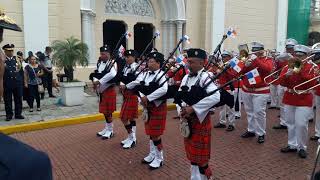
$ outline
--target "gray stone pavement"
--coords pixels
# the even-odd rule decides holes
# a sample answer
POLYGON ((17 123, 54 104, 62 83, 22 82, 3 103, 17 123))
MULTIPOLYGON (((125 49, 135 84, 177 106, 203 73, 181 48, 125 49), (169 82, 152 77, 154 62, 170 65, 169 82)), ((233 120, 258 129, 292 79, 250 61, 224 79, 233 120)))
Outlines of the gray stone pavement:
MULTIPOLYGON (((44 100, 41 100, 41 106, 42 112, 37 112, 34 108, 34 112, 29 112, 29 108, 25 100, 23 103, 23 114, 26 118, 23 120, 16 120, 14 119, 9 122, 5 121, 6 116, 5 115, 4 105, 3 100, 0 104, 0 126, 23 124, 35 122, 55 120, 58 119, 69 118, 86 115, 98 113, 98 97, 91 87, 86 87, 85 90, 85 101, 84 99, 85 104, 78 106, 69 107, 61 105, 61 103, 59 103, 61 94, 54 90, 54 94, 58 97, 54 98, 49 98, 47 93, 44 100)), ((123 98, 121 94, 118 93, 117 98, 117 110, 121 110, 122 100, 123 98)), ((173 102, 170 100, 167 102, 173 102)), ((34 101, 34 106, 36 103, 34 101)))

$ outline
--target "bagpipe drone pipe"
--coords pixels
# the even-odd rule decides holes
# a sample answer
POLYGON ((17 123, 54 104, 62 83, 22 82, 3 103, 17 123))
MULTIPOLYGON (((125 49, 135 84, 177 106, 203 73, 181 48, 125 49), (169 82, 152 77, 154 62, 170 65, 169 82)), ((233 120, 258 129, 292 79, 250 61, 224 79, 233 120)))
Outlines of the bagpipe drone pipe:
MULTIPOLYGON (((166 66, 166 65, 173 56, 174 54, 181 44, 183 42, 189 39, 188 38, 186 35, 182 37, 174 49, 169 55, 167 59, 164 62, 161 68, 159 69, 163 71, 158 71, 153 79, 149 84, 148 87, 146 84, 144 80, 139 83, 141 84, 132 89, 139 97, 139 92, 147 96, 155 91, 159 88, 163 86, 171 77, 166 77, 165 81, 161 82, 160 82, 163 77, 167 74, 170 69, 171 68, 166 66), (158 78, 158 75, 162 72, 164 73, 158 78)), ((169 98, 172 98, 177 91, 179 89, 170 85, 166 94, 156 100, 165 100, 169 98)), ((181 69, 185 67, 181 64, 179 64, 179 65, 175 71, 173 72, 173 76, 181 69)), ((139 75, 141 72, 140 70, 140 72, 139 75)))

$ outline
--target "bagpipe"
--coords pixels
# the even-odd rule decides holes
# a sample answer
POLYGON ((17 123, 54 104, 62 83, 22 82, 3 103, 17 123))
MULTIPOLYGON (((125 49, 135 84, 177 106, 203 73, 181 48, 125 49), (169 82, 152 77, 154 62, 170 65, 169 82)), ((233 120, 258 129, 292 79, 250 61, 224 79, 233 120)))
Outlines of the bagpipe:
MULTIPOLYGON (((118 41, 111 55, 111 60, 109 60, 107 65, 104 70, 100 73, 99 71, 98 73, 98 69, 94 71, 94 72, 89 75, 89 80, 94 81, 96 79, 100 80, 103 77, 111 71, 112 67, 114 67, 115 63, 116 63, 116 59, 120 57, 119 56, 118 50, 122 40, 128 35, 128 32, 127 32, 123 34, 118 41)), ((118 74, 118 72, 116 76, 107 83, 115 83, 119 82, 120 78, 118 74)), ((97 69, 98 67, 98 66, 101 62, 101 60, 99 60, 97 64, 97 69)))
MULTIPOLYGON (((189 37, 185 35, 181 38, 176 46, 173 51, 171 51, 168 57, 164 62, 160 69, 155 75, 155 76, 151 82, 150 81, 148 87, 143 79, 140 83, 140 85, 136 86, 133 90, 135 91, 137 95, 139 95, 138 91, 147 96, 152 93, 164 85, 171 77, 166 77, 164 81, 162 82, 160 82, 166 75, 170 69, 166 65, 173 56, 177 49, 178 49, 182 42, 189 40, 189 37), (162 73, 158 79, 158 77, 161 72, 163 72, 162 73)), ((173 97, 178 88, 175 87, 169 87, 167 93, 161 97, 156 100, 165 100, 171 97, 173 97)), ((181 64, 177 68, 173 73, 173 76, 181 69, 185 67, 181 64)))
MULTIPOLYGON (((203 99, 214 94, 215 93, 219 91, 220 93, 220 102, 212 107, 217 107, 225 105, 225 104, 232 108, 234 107, 234 96, 229 93, 225 90, 222 88, 229 86, 233 87, 231 82, 229 82, 221 86, 217 89, 212 92, 207 93, 206 88, 212 83, 213 83, 223 74, 230 68, 230 67, 229 63, 223 67, 221 71, 214 76, 213 77, 209 76, 207 76, 211 79, 205 84, 204 84, 202 88, 199 83, 199 79, 198 81, 195 85, 191 86, 190 91, 188 86, 182 86, 180 91, 177 92, 174 98, 174 103, 180 105, 178 106, 182 107, 182 102, 184 102, 188 105, 191 106, 197 103, 203 99)), ((228 36, 224 35, 221 41, 215 50, 213 55, 212 56, 213 58, 217 58, 219 57, 218 53, 222 54, 221 53, 220 49, 221 45, 227 37, 228 36)))
POLYGON ((137 72, 141 66, 145 61, 146 60, 142 60, 142 58, 153 43, 154 42, 156 38, 160 36, 160 32, 158 30, 153 37, 147 45, 143 51, 140 55, 138 59, 141 60, 138 64, 133 71, 129 72, 125 77, 122 73, 122 75, 119 80, 121 80, 119 81, 125 84, 128 84, 133 81, 143 72, 148 68, 146 67, 139 72, 137 74, 137 72))

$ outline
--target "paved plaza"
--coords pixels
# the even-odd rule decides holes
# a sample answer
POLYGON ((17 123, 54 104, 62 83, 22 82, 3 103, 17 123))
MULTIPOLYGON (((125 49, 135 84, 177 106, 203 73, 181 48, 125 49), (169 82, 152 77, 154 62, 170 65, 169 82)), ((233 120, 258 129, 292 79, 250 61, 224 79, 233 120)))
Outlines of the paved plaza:
MULTIPOLYGON (((147 166, 140 163, 141 159, 148 153, 148 145, 149 139, 144 134, 143 124, 140 119, 137 124, 138 130, 137 135, 138 143, 135 148, 127 150, 122 149, 119 142, 124 139, 126 133, 124 128, 119 120, 115 120, 115 137, 109 140, 102 140, 95 135, 104 125, 102 121, 90 123, 16 134, 10 135, 38 149, 48 153, 51 159, 53 167, 54 179, 59 180, 71 179, 80 180, 84 179, 93 180, 120 179, 188 179, 190 174, 189 170, 190 166, 185 155, 182 136, 179 134, 178 125, 178 120, 174 119, 175 111, 168 112, 166 130, 163 137, 165 161, 165 165, 160 169, 154 171, 150 171, 147 166)), ((248 139, 244 139, 240 138, 241 133, 245 130, 247 123, 245 119, 245 115, 238 121, 235 132, 227 132, 223 129, 212 129, 212 150, 210 163, 212 167, 215 179, 223 180, 254 179, 288 179, 301 180, 306 179, 312 170, 314 162, 317 143, 309 141, 308 146, 308 155, 307 159, 301 159, 295 153, 289 154, 282 154, 279 150, 286 145, 287 139, 287 134, 285 130, 273 130, 271 127, 278 122, 279 110, 268 110, 267 133, 265 144, 257 144, 256 138, 248 139)), ((313 135, 314 127, 314 122, 309 124, 309 136, 313 135)), ((212 119, 213 123, 217 122, 217 112, 212 119)))

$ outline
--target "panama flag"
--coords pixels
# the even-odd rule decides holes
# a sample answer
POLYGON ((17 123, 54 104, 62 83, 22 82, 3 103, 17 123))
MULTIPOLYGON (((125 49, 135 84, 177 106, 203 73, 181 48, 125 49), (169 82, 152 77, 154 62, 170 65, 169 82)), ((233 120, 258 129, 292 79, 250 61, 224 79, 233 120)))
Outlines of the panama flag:
POLYGON ((239 58, 238 60, 235 56, 232 60, 231 58, 229 65, 230 63, 231 68, 237 72, 238 73, 243 69, 244 65, 245 64, 240 63, 239 58))
POLYGON ((160 31, 158 30, 156 30, 155 35, 157 38, 160 38, 160 31))
POLYGON ((124 49, 123 45, 120 46, 118 52, 119 50, 119 57, 123 57, 124 56, 125 48, 124 49))
POLYGON ((188 44, 190 44, 190 42, 191 44, 190 39, 188 35, 184 35, 182 39, 184 41, 188 44))
POLYGON ((132 35, 132 33, 131 32, 127 32, 125 33, 126 39, 129 39, 132 35))
POLYGON ((256 67, 255 69, 254 69, 250 71, 245 74, 247 78, 250 85, 253 85, 258 83, 262 81, 258 71, 256 67))
POLYGON ((185 65, 187 62, 187 58, 182 54, 181 54, 176 58, 176 62, 179 64, 185 65))
POLYGON ((237 32, 231 27, 230 26, 226 34, 229 38, 230 37, 235 38, 237 36, 237 32))

